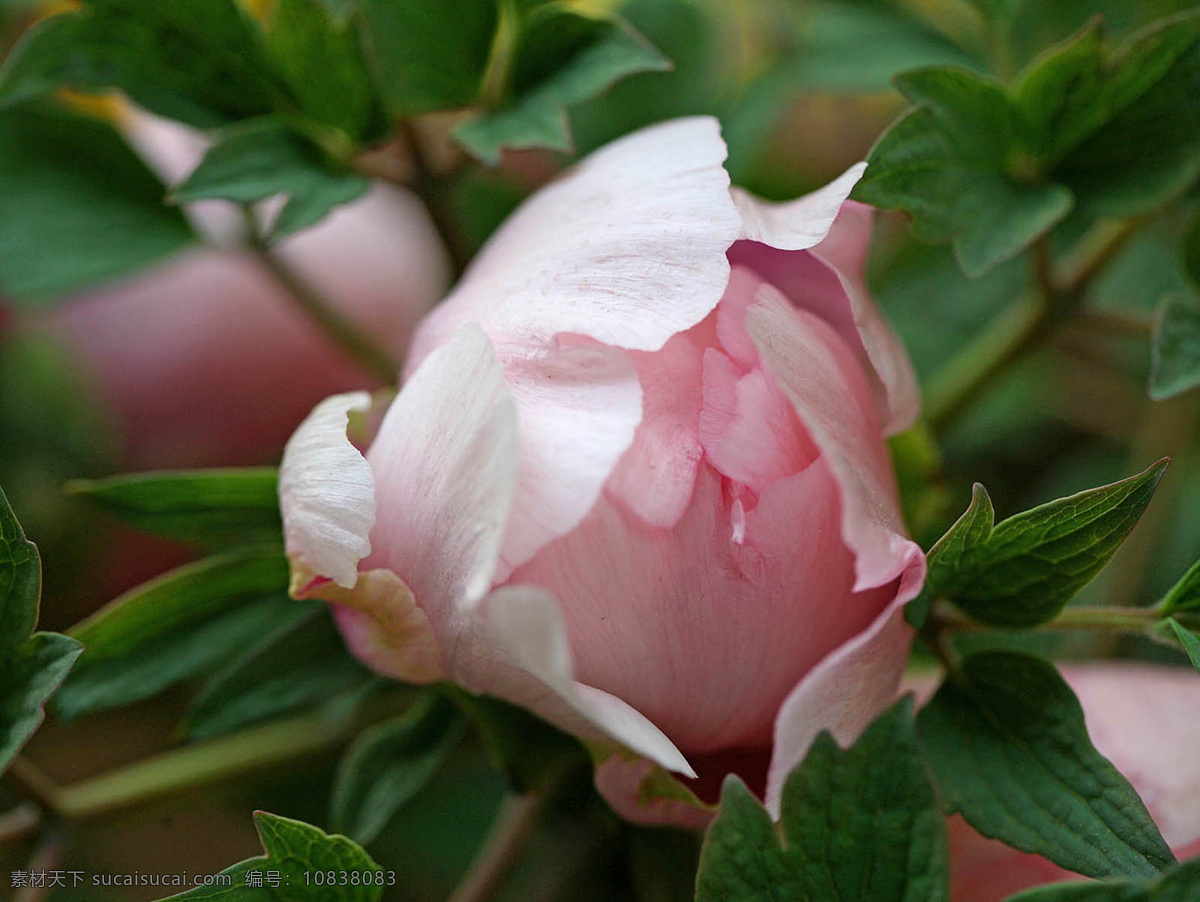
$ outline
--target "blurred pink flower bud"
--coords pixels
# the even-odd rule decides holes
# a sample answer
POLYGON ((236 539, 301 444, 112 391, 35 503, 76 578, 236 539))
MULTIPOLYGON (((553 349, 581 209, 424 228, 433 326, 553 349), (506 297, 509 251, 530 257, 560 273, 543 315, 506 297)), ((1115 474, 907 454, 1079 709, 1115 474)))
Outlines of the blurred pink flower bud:
MULTIPOLYGON (((328 394, 363 385, 370 377, 320 333, 261 264, 246 252, 225 246, 237 232, 238 212, 225 202, 203 202, 187 210, 194 222, 215 246, 188 251, 144 273, 62 303, 44 322, 45 328, 65 342, 78 361, 84 378, 111 409, 122 440, 124 468, 133 469, 261 463, 275 459, 290 433, 316 401, 328 394)), ((380 184, 358 201, 335 210, 326 220, 282 243, 279 253, 356 324, 399 358, 417 321, 444 291, 449 273, 444 252, 423 208, 413 196, 380 184)), ((207 143, 201 135, 174 124, 139 113, 125 125, 132 141, 169 184, 181 180, 199 162, 207 143)))
MULTIPOLYGON (((1200 703, 1200 678, 1190 670, 1154 666, 1106 663, 1098 665, 1067 665, 1061 671, 1080 699, 1093 745, 1119 769, 1138 791, 1168 844, 1181 860, 1200 854, 1200 723, 1194 715, 1200 703)), ((1047 883, 1081 878, 1036 855, 1026 854, 978 834, 960 817, 950 819, 952 898, 955 902, 998 902, 1019 891, 1047 883)))
POLYGON ((607 145, 526 202, 491 239, 452 294, 417 329, 403 389, 386 413, 364 458, 346 438, 347 415, 371 406, 365 392, 332 397, 319 404, 287 445, 281 475, 281 501, 296 593, 332 600, 350 645, 366 663, 402 681, 446 679, 527 707, 571 733, 623 753, 606 757, 596 783, 620 812, 647 821, 696 822, 705 813, 637 792, 655 764, 707 784, 732 768, 744 773, 776 808, 783 778, 823 728, 850 740, 893 698, 911 638, 900 611, 924 580, 924 556, 905 535, 884 436, 910 425, 919 403, 908 359, 867 293, 863 273, 872 211, 846 199, 864 165, 792 204, 770 205, 730 187, 717 122, 697 117, 660 124, 607 145))

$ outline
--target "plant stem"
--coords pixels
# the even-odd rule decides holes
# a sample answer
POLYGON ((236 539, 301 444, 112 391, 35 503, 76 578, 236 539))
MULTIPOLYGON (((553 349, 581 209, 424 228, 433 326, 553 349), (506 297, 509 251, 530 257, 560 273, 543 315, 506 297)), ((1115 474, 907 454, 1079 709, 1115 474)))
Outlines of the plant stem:
POLYGON ((450 195, 454 171, 439 174, 431 164, 426 153, 421 136, 410 120, 403 120, 398 128, 411 158, 413 170, 411 181, 404 185, 419 197, 425 206, 451 261, 455 283, 460 278, 470 261, 464 238, 457 222, 450 211, 450 195))
POLYGON ((492 828, 466 874, 450 898, 448 902, 479 902, 489 897, 512 866, 532 831, 545 793, 537 793, 510 796, 505 800, 492 828))
POLYGON ((330 302, 268 247, 249 208, 244 208, 249 247, 272 276, 286 291, 298 307, 306 313, 327 336, 352 358, 388 385, 396 384, 397 366, 395 361, 381 348, 365 335, 330 302))
MULTIPOLYGON (((1036 630, 1074 630, 1078 629, 1125 632, 1142 632, 1161 620, 1159 612, 1152 608, 1117 606, 1079 606, 1066 607, 1054 618, 1037 626, 1036 630)), ((976 622, 945 600, 939 600, 934 603, 929 622, 934 624, 933 631, 975 631, 991 629, 987 625, 976 622)), ((1190 619, 1190 615, 1176 615, 1181 619, 1190 619)))
POLYGON ((8 775, 46 808, 67 820, 83 819, 152 798, 324 750, 348 739, 355 725, 344 721, 333 721, 323 715, 308 715, 247 730, 225 737, 176 749, 67 786, 57 785, 25 758, 19 757, 12 762, 8 775))
POLYGON ((36 803, 26 801, 22 803, 0 816, 0 846, 16 841, 30 834, 42 823, 42 810, 36 803))

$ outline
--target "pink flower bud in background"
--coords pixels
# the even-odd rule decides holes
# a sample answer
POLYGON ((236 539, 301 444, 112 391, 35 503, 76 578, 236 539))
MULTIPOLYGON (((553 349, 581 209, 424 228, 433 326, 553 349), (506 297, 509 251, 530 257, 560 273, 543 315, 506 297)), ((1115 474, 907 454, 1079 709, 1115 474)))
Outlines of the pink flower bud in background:
POLYGON ((296 594, 330 599, 353 651, 377 670, 404 681, 450 680, 526 707, 604 749, 623 746, 635 755, 609 755, 596 774, 599 787, 620 812, 643 821, 695 822, 706 815, 671 802, 647 802, 637 790, 655 764, 714 787, 734 761, 776 810, 783 778, 823 728, 849 741, 893 698, 911 639, 900 609, 922 586, 925 559, 904 532, 884 436, 910 425, 918 406, 909 360, 867 294, 863 274, 872 211, 845 199, 864 169, 860 163, 829 186, 789 204, 768 204, 730 187, 717 123, 698 117, 670 122, 632 134, 600 150, 526 202, 490 240, 460 284, 417 330, 403 386, 364 457, 346 439, 347 414, 371 406, 365 392, 336 396, 319 405, 289 442, 281 473, 281 499, 296 594))
MULTIPOLYGON (((1200 721, 1194 715, 1200 705, 1200 682, 1193 671, 1155 666, 1109 663, 1063 666, 1062 673, 1079 698, 1093 743, 1134 786, 1176 856, 1181 860, 1200 855, 1200 766, 1195 751, 1200 748, 1200 721)), ((977 834, 960 816, 950 819, 952 898, 955 902, 1000 902, 1016 892, 1046 883, 1081 878, 1036 855, 1026 854, 977 834)), ((922 694, 932 690, 932 682, 917 689, 922 694)))
MULTIPOLYGON (((289 434, 315 402, 327 394, 363 385, 370 377, 312 324, 265 268, 245 251, 217 246, 187 251, 147 271, 61 303, 43 324, 66 344, 78 361, 84 378, 111 410, 121 438, 123 469, 261 464, 276 459, 289 434)), ((337 209, 318 225, 283 242, 278 253, 377 343, 399 359, 416 322, 444 292, 449 274, 445 254, 423 208, 412 195, 379 184, 360 200, 337 209)), ((199 161, 207 143, 196 132, 140 113, 125 125, 132 141, 169 184, 180 181, 199 161)), ((216 243, 228 243, 239 222, 235 208, 225 202, 204 202, 189 211, 200 230, 216 243)))

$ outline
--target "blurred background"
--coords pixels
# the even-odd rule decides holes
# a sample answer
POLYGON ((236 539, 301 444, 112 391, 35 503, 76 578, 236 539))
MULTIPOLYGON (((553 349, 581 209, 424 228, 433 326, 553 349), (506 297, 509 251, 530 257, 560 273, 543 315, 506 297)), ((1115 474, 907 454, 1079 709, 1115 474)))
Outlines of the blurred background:
MULTIPOLYGON (((333 392, 382 383, 328 340, 286 297, 287 288, 244 244, 244 225, 233 205, 219 201, 160 207, 142 227, 162 238, 155 248, 98 245, 92 260, 71 245, 102 233, 132 195, 156 196, 188 175, 208 146, 202 133, 145 112, 123 97, 61 95, 59 103, 86 124, 57 130, 9 115, 0 119, 0 483, 44 561, 41 628, 63 631, 117 595, 195 556, 194 549, 134 532, 63 488, 69 480, 142 470, 275 464, 290 433, 316 401, 333 392), (109 198, 97 184, 120 185, 109 198), (29 214, 50 207, 59 218, 29 214)), ((277 252, 358 324, 399 356, 414 324, 450 287, 456 255, 474 251, 519 201, 580 155, 639 126, 678 115, 712 112, 722 121, 733 182, 769 198, 789 199, 829 181, 866 153, 907 104, 891 83, 896 72, 948 62, 1006 77, 1098 15, 1113 43, 1160 16, 1195 5, 1181 0, 1017 0, 1005 46, 989 44, 979 2, 948 0, 628 0, 622 16, 675 64, 671 71, 636 74, 569 110, 575 152, 509 151, 495 168, 469 164, 449 171, 444 187, 461 247, 448 252, 420 199, 380 180, 363 197, 277 245, 277 252)), ((1148 399, 1149 322, 1164 294, 1200 290, 1188 275, 1185 241, 1200 204, 1193 192, 1129 239, 1089 291, 1089 314, 1015 361, 966 402, 897 439, 893 446, 912 530, 927 548, 966 505, 972 481, 986 484, 1001 517, 1052 498, 1121 478, 1168 454, 1174 461, 1145 519, 1109 569, 1083 595, 1081 603, 1146 604, 1159 597, 1200 553, 1200 458, 1194 453, 1200 407, 1196 390, 1160 402, 1148 399)), ((134 706, 48 719, 25 753, 59 783, 76 782, 175 746, 181 736, 212 738, 330 704, 403 705, 341 654, 331 627, 318 617, 283 634, 253 633, 209 670, 134 706), (266 674, 301 629, 342 692, 247 704, 245 718, 195 729, 197 692, 270 695, 266 674)), ((259 851, 249 812, 259 808, 322 825, 341 746, 334 744, 286 764, 114 811, 63 828, 61 867, 98 872, 214 872, 259 851)), ((689 899, 697 843, 689 834, 624 826, 596 797, 583 767, 559 795, 503 899, 689 899)), ((904 215, 881 213, 869 269, 872 290, 906 343, 927 393, 1029 287, 1031 261, 1022 255, 973 280, 962 273, 949 247, 916 241, 904 215)), ((488 829, 505 788, 477 741, 468 736, 435 779, 366 848, 401 879, 387 899, 444 899, 488 829)), ((1103 654, 1178 662, 1180 655, 1147 642, 1088 637, 1035 641, 1059 658, 1103 654)), ((0 0, 0 54, 52 7, 0 0)), ((46 891, 49 899, 154 899, 154 889, 90 890, 46 891)), ((0 840, 4 870, 27 866, 33 840, 0 840)), ((1066 248, 1093 223, 1081 212, 1057 226, 1051 241, 1066 248)), ((445 126, 433 115, 421 125, 436 155, 445 126)), ((9 784, 0 781, 0 812, 20 800, 9 784)), ((248 11, 269 18, 272 4, 255 2, 248 11)), ((1004 636, 987 640, 1031 644, 1029 637, 1004 636)))

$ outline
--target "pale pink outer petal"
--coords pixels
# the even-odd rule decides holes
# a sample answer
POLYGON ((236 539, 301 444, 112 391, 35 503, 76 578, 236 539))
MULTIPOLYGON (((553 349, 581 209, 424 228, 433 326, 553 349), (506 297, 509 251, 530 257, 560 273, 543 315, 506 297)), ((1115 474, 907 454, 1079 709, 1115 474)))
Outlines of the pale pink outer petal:
POLYGON ((645 798, 644 789, 646 781, 654 771, 655 763, 645 758, 629 758, 620 754, 611 754, 596 767, 594 777, 596 788, 617 814, 633 823, 654 826, 670 826, 682 829, 703 830, 713 818, 713 809, 688 800, 667 797, 645 798))
POLYGON ((557 343, 551 350, 533 349, 519 356, 510 346, 496 349, 504 367, 504 376, 516 406, 520 430, 518 483, 502 551, 502 568, 495 576, 496 583, 535 554, 543 545, 575 528, 593 506, 610 474, 632 443, 642 415, 642 391, 633 362, 625 351, 588 342, 557 343))
POLYGON ((914 544, 907 569, 900 581, 895 599, 868 628, 828 655, 801 680, 783 703, 776 718, 771 760, 768 773, 765 803, 773 818, 778 820, 783 786, 788 774, 804 757, 816 736, 827 729, 842 747, 851 744, 873 719, 892 703, 908 657, 912 633, 903 616, 904 605, 919 592, 924 579, 925 566, 923 557, 914 544))
POLYGON ((377 569, 360 572, 356 587, 348 590, 329 584, 315 586, 303 596, 333 602, 332 610, 344 638, 356 657, 373 669, 396 680, 412 683, 429 683, 445 677, 442 654, 430 620, 407 587, 392 571, 377 569))
POLYGON ((524 203, 487 243, 451 296, 422 324, 411 351, 416 362, 445 339, 461 322, 476 321, 494 338, 517 337, 543 342, 563 333, 583 334, 611 346, 651 351, 660 349, 670 337, 700 322, 718 304, 730 275, 725 253, 741 233, 741 219, 729 194, 729 177, 722 166, 727 152, 714 117, 696 117, 669 121, 632 133, 600 149, 524 203))
POLYGON ((453 678, 472 691, 494 695, 528 709, 570 733, 586 739, 612 739, 672 771, 694 776, 691 766, 665 735, 640 713, 616 697, 575 680, 570 649, 560 607, 552 596, 533 586, 506 586, 490 594, 472 613, 467 629, 456 638, 450 667, 453 678))
POLYGON ((466 614, 488 591, 497 565, 503 534, 508 522, 517 476, 518 423, 516 409, 488 338, 478 327, 468 325, 429 357, 403 387, 384 418, 366 457, 377 486, 378 511, 368 567, 390 569, 410 588, 441 637, 451 637, 464 628, 466 614))
POLYGON ((796 309, 771 286, 764 286, 747 312, 746 325, 767 368, 792 403, 839 482, 842 490, 842 536, 856 555, 856 590, 881 586, 898 577, 912 562, 915 546, 905 535, 892 469, 871 389, 851 351, 829 326, 806 311, 796 309))
POLYGON ((286 552, 294 564, 300 562, 312 575, 328 577, 343 588, 353 588, 358 577, 357 563, 371 552, 369 536, 376 519, 375 489, 370 466, 346 436, 350 411, 368 411, 372 400, 367 392, 353 392, 330 397, 319 403, 293 434, 285 448, 280 468, 279 491, 286 552))
POLYGON ((803 197, 784 203, 773 203, 762 200, 740 189, 732 188, 732 195, 742 219, 741 237, 784 250, 798 251, 813 247, 824 240, 849 195, 866 170, 866 162, 858 162, 835 180, 803 197))

